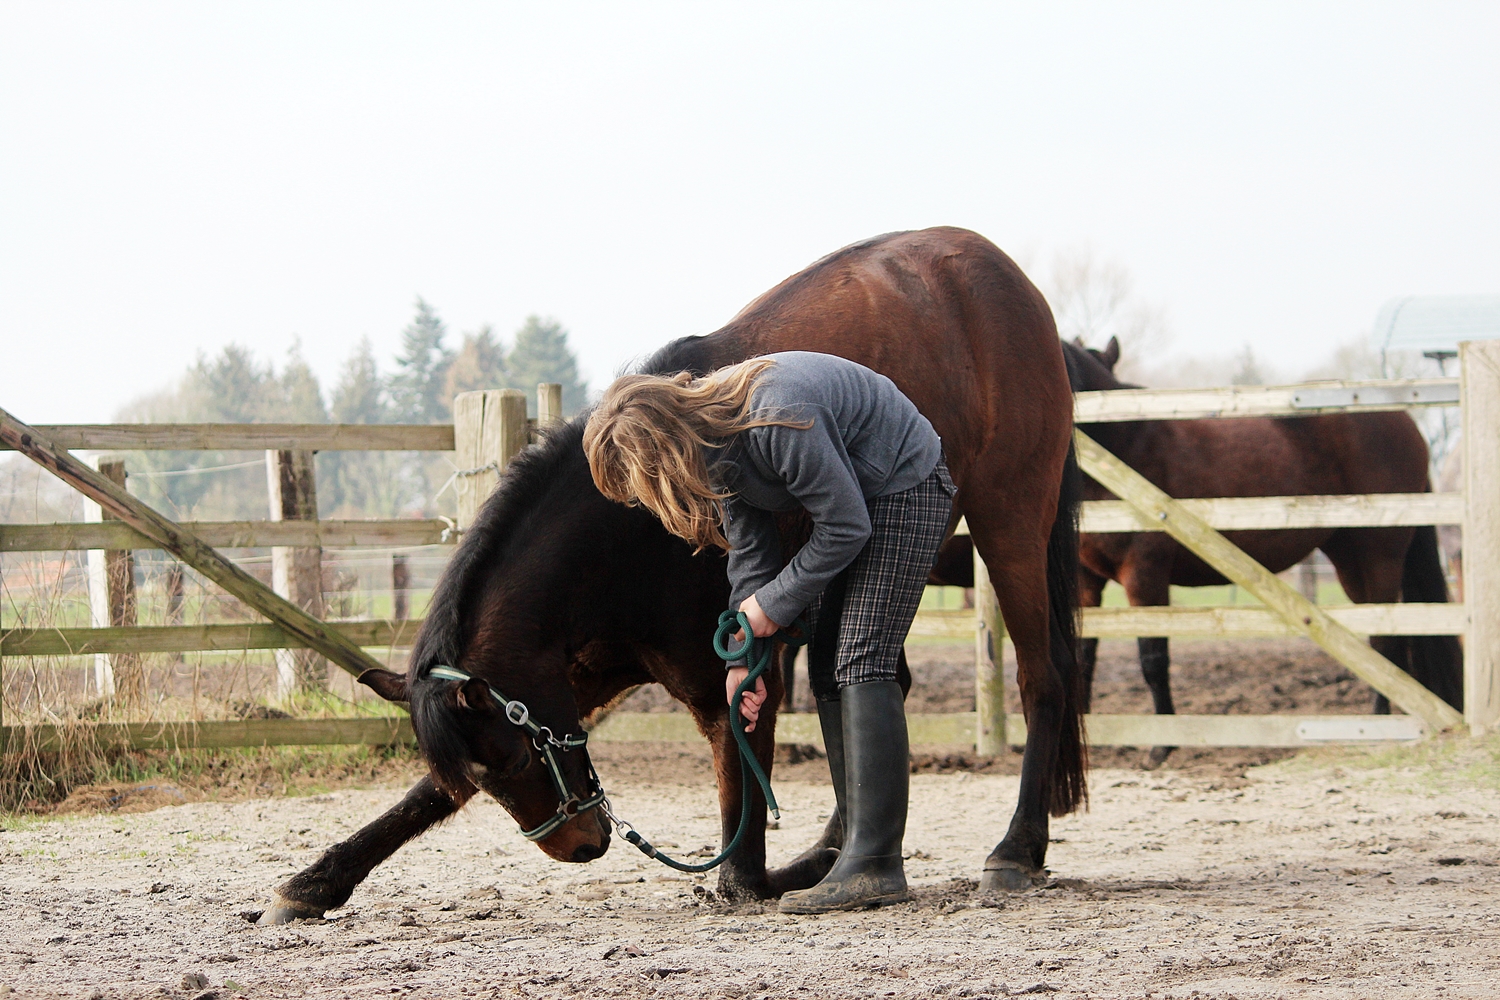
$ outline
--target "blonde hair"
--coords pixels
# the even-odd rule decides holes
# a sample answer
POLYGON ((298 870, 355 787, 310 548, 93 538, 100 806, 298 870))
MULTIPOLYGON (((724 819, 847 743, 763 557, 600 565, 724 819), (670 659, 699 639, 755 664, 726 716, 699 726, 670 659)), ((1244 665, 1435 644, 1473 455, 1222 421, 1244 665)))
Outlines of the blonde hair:
POLYGON ((596 487, 610 500, 649 508, 671 533, 695 545, 697 551, 713 546, 727 551, 730 547, 722 531, 723 503, 730 495, 712 481, 703 448, 720 446, 737 433, 754 427, 775 425, 807 428, 811 423, 751 415, 751 394, 759 377, 776 362, 761 357, 722 368, 700 379, 685 371, 672 376, 632 375, 619 378, 608 388, 587 423, 582 441, 596 487))

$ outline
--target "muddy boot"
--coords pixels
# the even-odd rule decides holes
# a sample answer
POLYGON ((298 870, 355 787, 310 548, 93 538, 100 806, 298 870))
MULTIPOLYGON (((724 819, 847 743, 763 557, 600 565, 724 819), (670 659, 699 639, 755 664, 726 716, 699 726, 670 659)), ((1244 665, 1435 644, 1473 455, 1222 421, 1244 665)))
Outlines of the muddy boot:
POLYGON ((840 700, 820 701, 816 703, 837 807, 827 826, 823 840, 827 840, 837 826, 837 842, 829 842, 826 846, 841 848, 844 838, 843 818, 846 814, 845 757, 844 733, 842 719, 842 704, 840 700))
POLYGON ((840 701, 820 701, 817 705, 828 763, 836 798, 836 806, 829 818, 819 839, 805 851, 783 867, 768 872, 773 896, 780 896, 816 885, 827 875, 836 861, 844 839, 844 753, 840 701))
MULTIPOLYGON (((900 851, 907 813, 909 778, 908 740, 901 687, 897 682, 871 682, 844 687, 840 693, 843 744, 846 748, 844 794, 840 803, 845 831, 844 846, 830 873, 813 888, 784 894, 780 906, 782 913, 809 914, 869 907, 904 901, 909 898, 900 851)), ((831 771, 835 757, 830 753, 831 771)))

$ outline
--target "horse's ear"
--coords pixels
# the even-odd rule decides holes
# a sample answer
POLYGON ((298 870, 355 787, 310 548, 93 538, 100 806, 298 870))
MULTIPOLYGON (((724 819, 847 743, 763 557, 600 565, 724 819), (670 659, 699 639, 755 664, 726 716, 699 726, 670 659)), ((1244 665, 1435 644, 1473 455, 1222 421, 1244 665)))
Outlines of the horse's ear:
POLYGON ((1104 364, 1108 368, 1112 371, 1120 356, 1120 348, 1117 337, 1112 336, 1103 351, 1099 353, 1100 359, 1104 364))
POLYGON ((455 684, 454 694, 458 707, 469 710, 484 712, 492 710, 495 706, 490 694, 490 689, 486 682, 478 678, 470 678, 469 680, 455 684))
POLYGON ((357 678, 358 682, 369 687, 387 701, 402 703, 409 703, 409 691, 405 676, 385 669, 371 668, 360 674, 357 678))
POLYGON ((1084 340, 1081 336, 1075 336, 1073 343, 1074 346, 1081 350, 1086 350, 1087 346, 1084 340))

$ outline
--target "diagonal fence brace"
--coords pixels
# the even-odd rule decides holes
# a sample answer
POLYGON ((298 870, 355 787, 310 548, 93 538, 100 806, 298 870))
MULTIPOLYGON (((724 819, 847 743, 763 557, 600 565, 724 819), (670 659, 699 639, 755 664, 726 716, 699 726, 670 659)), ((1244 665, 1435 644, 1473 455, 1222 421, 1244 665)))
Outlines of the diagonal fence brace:
POLYGON ((1462 715, 1368 645, 1356 635, 1244 552, 1192 511, 1176 501, 1083 432, 1075 429, 1076 452, 1081 469, 1110 491, 1136 508, 1230 581, 1246 589, 1287 622, 1295 630, 1314 641, 1338 661, 1406 712, 1418 717, 1438 731, 1461 725, 1462 715))
POLYGON ((272 622, 356 677, 371 669, 382 670, 382 665, 347 637, 290 602, 234 564, 190 532, 141 501, 4 410, 0 408, 0 443, 24 454, 198 572, 269 618, 272 622))

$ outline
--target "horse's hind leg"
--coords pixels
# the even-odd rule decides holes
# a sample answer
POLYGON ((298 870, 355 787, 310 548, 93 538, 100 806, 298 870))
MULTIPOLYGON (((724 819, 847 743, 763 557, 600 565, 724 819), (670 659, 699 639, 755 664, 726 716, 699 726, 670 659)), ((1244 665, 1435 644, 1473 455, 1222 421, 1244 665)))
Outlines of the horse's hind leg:
MULTIPOLYGON (((1410 529, 1341 529, 1333 534, 1320 548, 1333 564, 1340 583, 1348 597, 1355 603, 1394 603, 1400 600, 1405 555, 1414 531, 1410 529)), ((1370 643, 1372 648, 1403 670, 1410 671, 1410 636, 1371 636, 1370 643)), ((1372 712, 1379 715, 1390 714, 1391 706, 1386 696, 1376 692, 1372 712)))
POLYGON ((321 917, 328 910, 343 905, 369 873, 404 844, 455 813, 459 807, 450 797, 435 786, 429 777, 423 777, 397 805, 347 839, 329 848, 313 865, 294 876, 277 889, 274 904, 259 917, 259 924, 282 924, 298 919, 321 917))
MULTIPOLYGON (((1133 554, 1120 573, 1121 582, 1131 606, 1169 606, 1170 600, 1171 548, 1162 544, 1160 550, 1133 554)), ((1140 637, 1137 641, 1142 674, 1151 694, 1155 713, 1159 715, 1175 714, 1170 682, 1170 662, 1169 641, 1167 637, 1140 637)), ((1157 746, 1150 749, 1148 762, 1151 767, 1161 766, 1176 748, 1171 746, 1157 746)))
POLYGON ((981 888, 1016 890, 1028 888, 1044 876, 1053 778, 1069 701, 1065 679, 1052 662, 1046 548, 1052 510, 1030 510, 1011 505, 1002 511, 965 509, 973 535, 995 584, 1002 615, 1016 652, 1018 686, 1027 723, 1027 739, 1022 765, 1018 805, 1006 834, 985 861, 981 888))
MULTIPOLYGON (((1085 713, 1091 710, 1092 690, 1097 659, 1098 638, 1079 638, 1078 662, 1080 674, 1080 690, 1082 709, 1085 713)), ((1095 608, 1100 606, 1106 579, 1087 569, 1080 567, 1079 588, 1080 593, 1079 602, 1080 608, 1095 608)))

